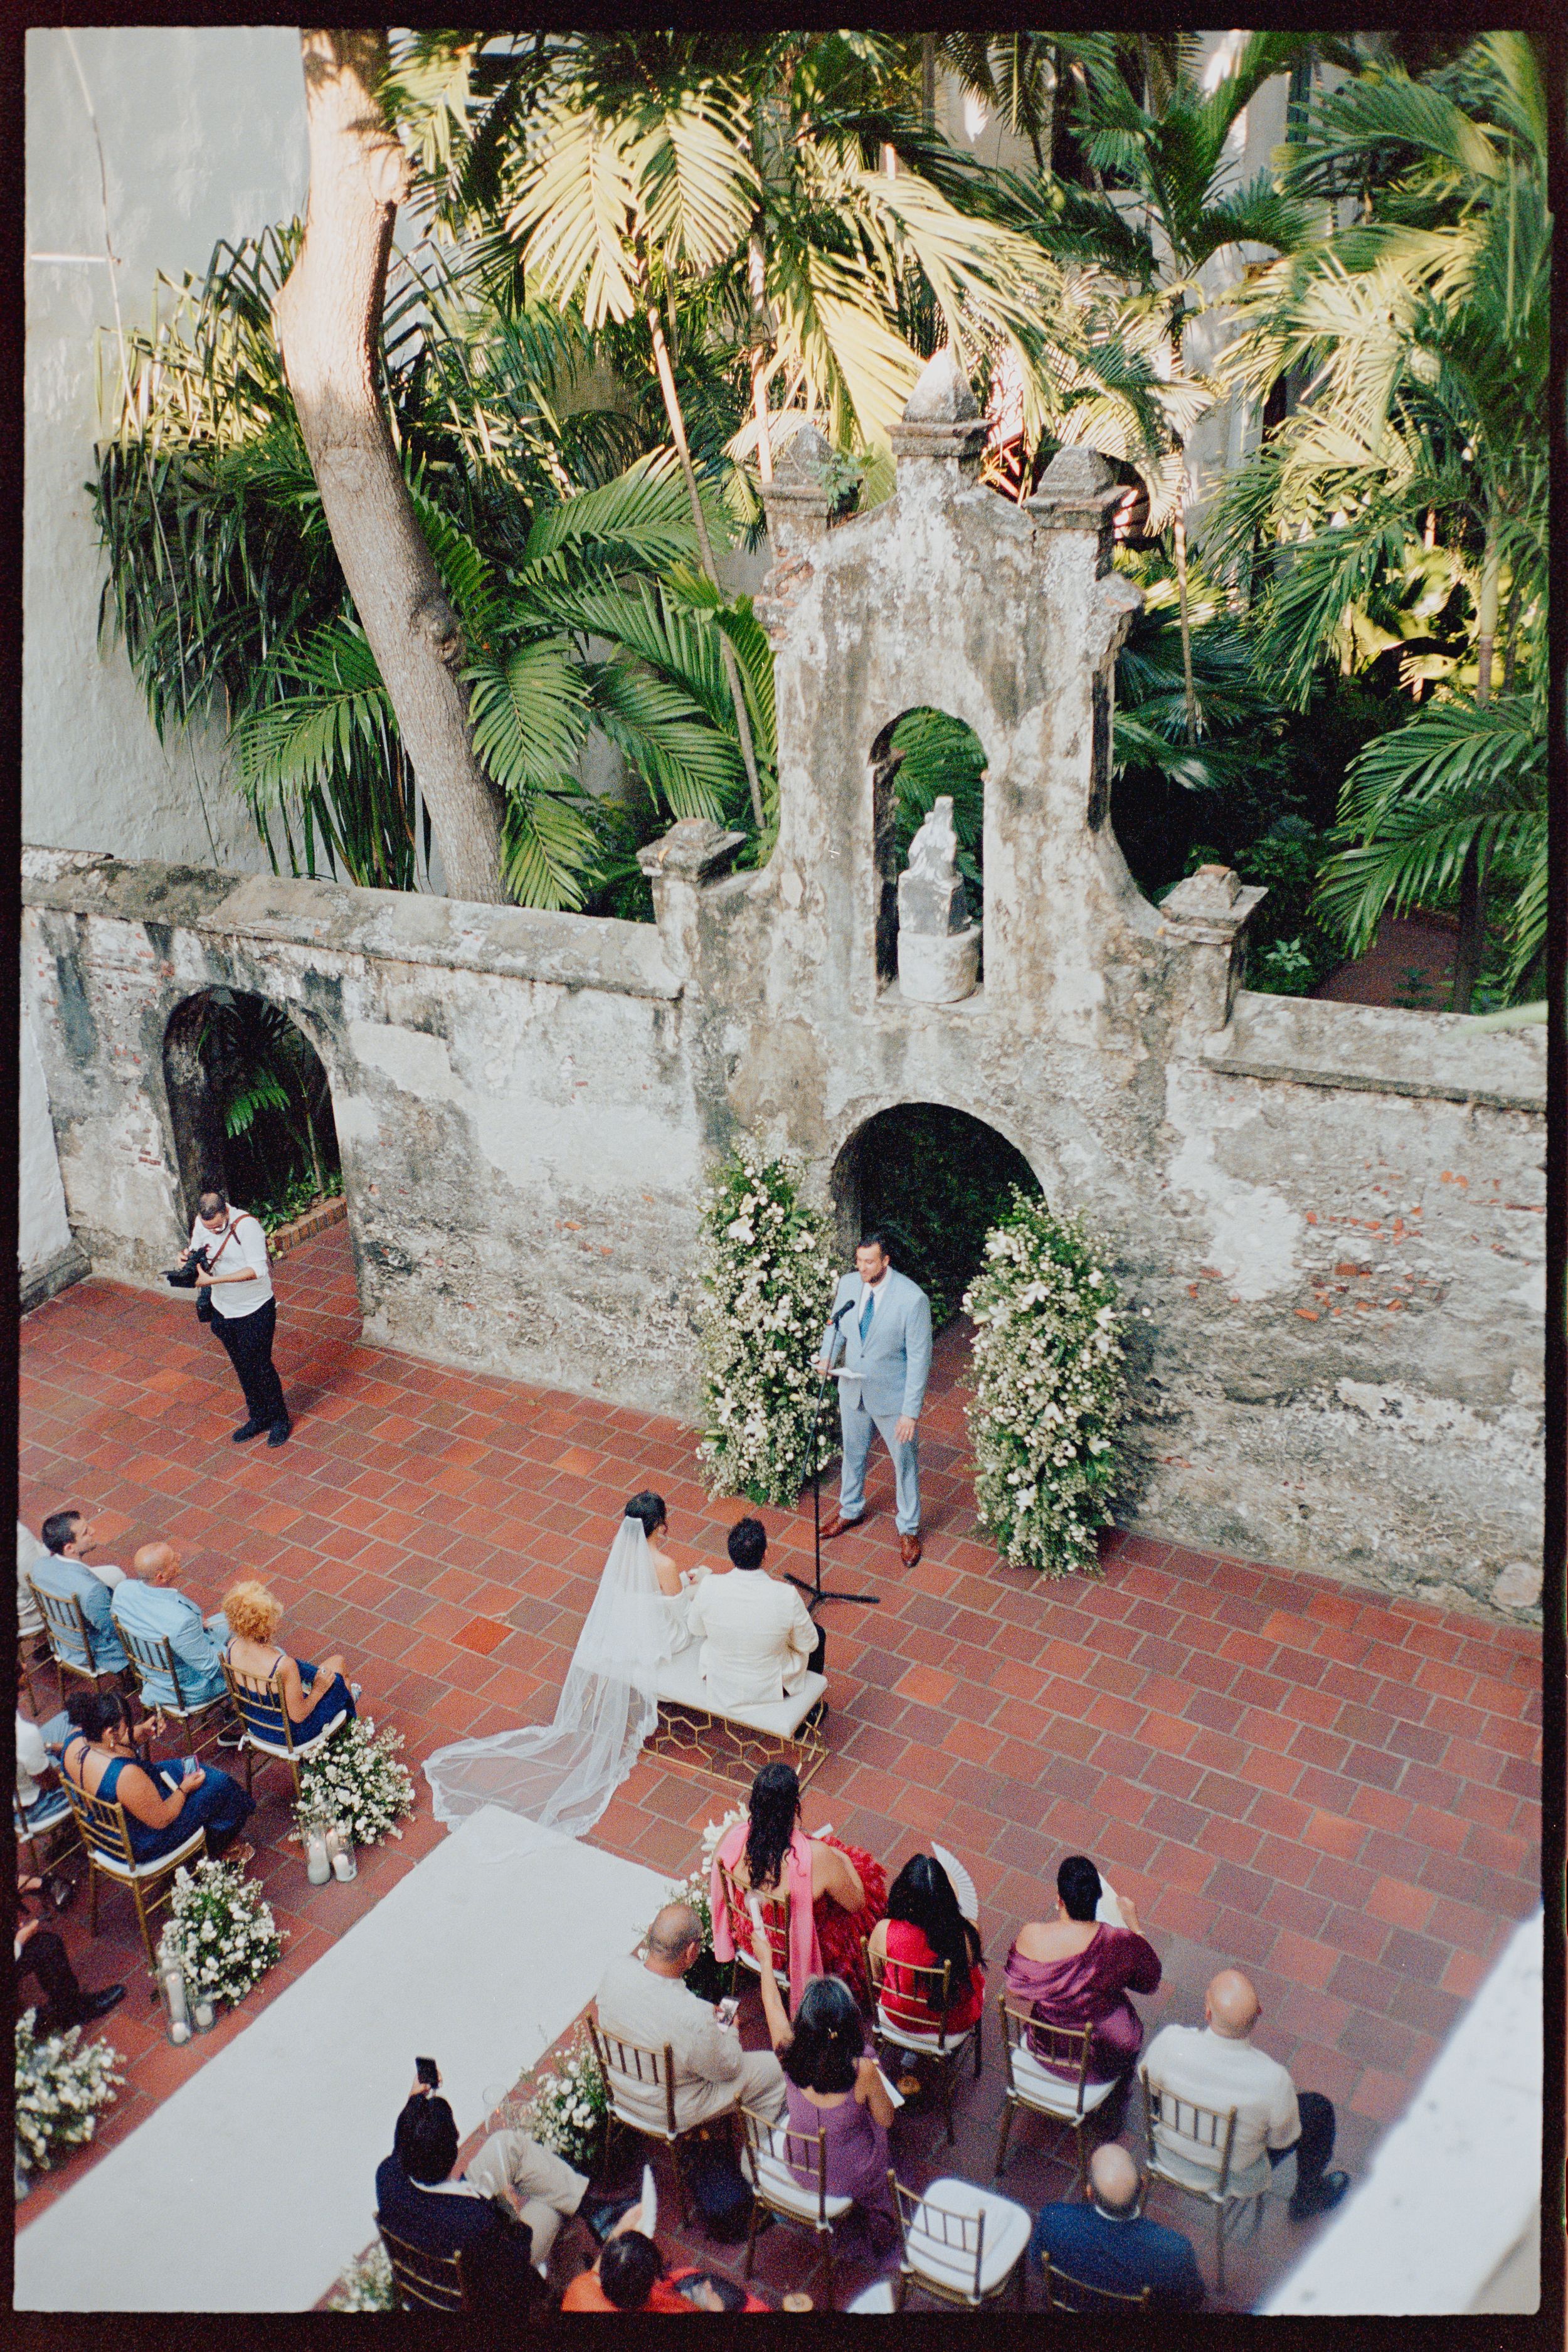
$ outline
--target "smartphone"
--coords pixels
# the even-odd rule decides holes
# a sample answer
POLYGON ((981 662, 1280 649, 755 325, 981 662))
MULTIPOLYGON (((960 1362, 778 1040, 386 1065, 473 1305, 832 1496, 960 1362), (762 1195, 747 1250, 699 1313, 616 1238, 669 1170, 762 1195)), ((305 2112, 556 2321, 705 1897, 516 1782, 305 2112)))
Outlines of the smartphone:
POLYGON ((420 2084, 432 2091, 440 2087, 440 2077, 437 2066, 433 2058, 420 2056, 416 2059, 416 2077, 420 2084))
POLYGON ((722 2026, 728 2026, 732 2023, 738 2012, 740 2003, 738 1998, 731 1996, 723 1999, 718 2003, 716 2012, 718 2022, 722 2026))

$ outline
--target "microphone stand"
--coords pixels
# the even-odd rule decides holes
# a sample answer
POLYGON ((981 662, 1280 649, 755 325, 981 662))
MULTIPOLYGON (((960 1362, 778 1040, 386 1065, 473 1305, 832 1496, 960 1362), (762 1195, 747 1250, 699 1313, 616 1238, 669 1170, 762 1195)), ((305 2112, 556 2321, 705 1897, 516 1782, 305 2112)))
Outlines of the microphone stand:
MULTIPOLYGON (((823 1589, 822 1573, 820 1505, 820 1454, 818 1439, 821 1409, 831 1375, 831 1370, 820 1375, 814 1410, 812 1437, 815 1580, 812 1584, 787 1571, 784 1579, 807 1595, 807 1609, 813 1615, 825 1601, 840 1601, 859 1605, 880 1605, 880 1595, 827 1591, 823 1589)), ((848 1302, 833 1317, 828 1344, 829 1357, 837 1338, 837 1328, 852 1302, 848 1302)))

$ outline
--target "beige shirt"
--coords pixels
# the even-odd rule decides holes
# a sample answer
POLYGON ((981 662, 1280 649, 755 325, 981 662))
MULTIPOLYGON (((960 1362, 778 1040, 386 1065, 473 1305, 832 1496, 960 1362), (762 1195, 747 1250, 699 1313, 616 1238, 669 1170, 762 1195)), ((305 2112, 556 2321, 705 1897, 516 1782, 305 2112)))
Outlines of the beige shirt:
MULTIPOLYGON (((1237 2111, 1230 2172, 1231 2184, 1242 2190, 1268 2186, 1271 2172, 1267 2151, 1286 2149, 1300 2137, 1300 2123, 1296 2090, 1287 2068, 1246 2040, 1226 2039, 1210 2029, 1172 2024, 1162 2029, 1149 2047, 1142 2063, 1151 2083, 1180 2098, 1225 2115, 1233 2107, 1237 2111)), ((1156 2131, 1157 2143, 1175 2171, 1211 2179, 1218 2169, 1222 2149, 1203 2146, 1162 2126, 1156 2131)))
POLYGON ((732 1569, 728 1573, 709 1575, 690 1597, 688 1618, 693 1636, 701 1642, 699 1668, 719 1706, 760 1705, 777 1701, 799 1689, 816 1640, 816 1631, 796 1589, 761 1571, 732 1569))
MULTIPOLYGON (((597 2005, 600 2022, 605 2034, 658 2052, 670 2047, 675 2078, 677 2125, 682 2128, 733 2105, 744 2057, 738 2032, 719 2027, 713 2007, 694 1995, 680 1979, 658 1976, 635 1957, 625 1956, 611 1961, 598 1988, 597 2005)), ((667 2119, 663 2090, 616 2073, 613 2083, 617 2104, 630 2116, 665 2128, 667 2119)))

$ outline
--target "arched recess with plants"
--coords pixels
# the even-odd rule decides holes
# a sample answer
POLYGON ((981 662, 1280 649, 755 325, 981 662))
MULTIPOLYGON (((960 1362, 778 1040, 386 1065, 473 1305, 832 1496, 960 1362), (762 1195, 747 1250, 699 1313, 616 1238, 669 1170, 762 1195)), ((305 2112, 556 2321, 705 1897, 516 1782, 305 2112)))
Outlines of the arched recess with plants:
POLYGON ((221 1177, 230 1198, 272 1232, 343 1189, 329 1073, 313 1045, 284 1005, 262 996, 217 985, 185 999, 173 1012, 164 1033, 163 1073, 187 1219, 194 1216, 199 1190, 213 1177, 221 1177))
POLYGON ((966 1287, 983 1265, 985 1234, 1009 1207, 1014 1186, 1037 1198, 1043 1190, 1025 1156, 995 1129, 961 1109, 921 1101, 895 1106, 867 1119, 841 1149, 832 1174, 832 1195, 843 1245, 850 1249, 861 1233, 875 1227, 887 1233, 894 1264, 921 1286, 931 1298, 933 1326, 940 1328, 957 1313, 966 1287))
POLYGON ((885 985, 898 977, 898 881, 906 866, 913 837, 939 796, 951 796, 959 846, 957 863, 964 882, 972 921, 980 922, 983 912, 983 844, 986 751, 978 735, 965 721, 929 706, 910 708, 880 731, 872 746, 874 856, 878 881, 876 949, 879 982, 885 985))

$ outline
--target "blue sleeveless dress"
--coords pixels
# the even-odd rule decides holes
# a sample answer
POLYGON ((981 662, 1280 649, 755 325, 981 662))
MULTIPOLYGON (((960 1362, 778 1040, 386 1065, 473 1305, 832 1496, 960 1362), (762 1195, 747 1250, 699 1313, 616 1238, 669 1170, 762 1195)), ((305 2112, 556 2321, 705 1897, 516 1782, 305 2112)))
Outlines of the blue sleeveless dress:
MULTIPOLYGON (((348 1683, 341 1674, 336 1674, 323 1685, 319 1669, 311 1663, 300 1658, 296 1663, 305 1689, 314 1701, 306 1717, 290 1725, 292 1742, 296 1748, 305 1746, 341 1714, 353 1719, 358 1710, 348 1683)), ((277 1712, 247 1696, 245 1704, 246 1719, 258 1733, 282 1743, 281 1721, 274 1730, 266 1718, 277 1712)), ((272 1672, 276 1670, 286 1654, 275 1647, 272 1672)), ((226 1645, 225 1654, 232 1665, 231 1644, 226 1645)))
MULTIPOLYGON (((133 1856, 137 1863, 151 1862, 174 1851, 192 1836, 198 1825, 206 1827, 208 1854, 216 1859, 232 1844, 254 1809, 254 1801, 238 1782, 216 1768, 204 1767, 201 1784, 187 1794, 177 1817, 162 1830, 147 1826, 127 1811, 125 1816, 133 1856)), ((184 1769, 184 1759, 153 1762, 147 1769, 166 1792, 179 1788, 184 1769)), ((96 1793, 109 1802, 119 1801, 116 1793, 121 1773, 131 1759, 116 1759, 108 1765, 96 1793)))

